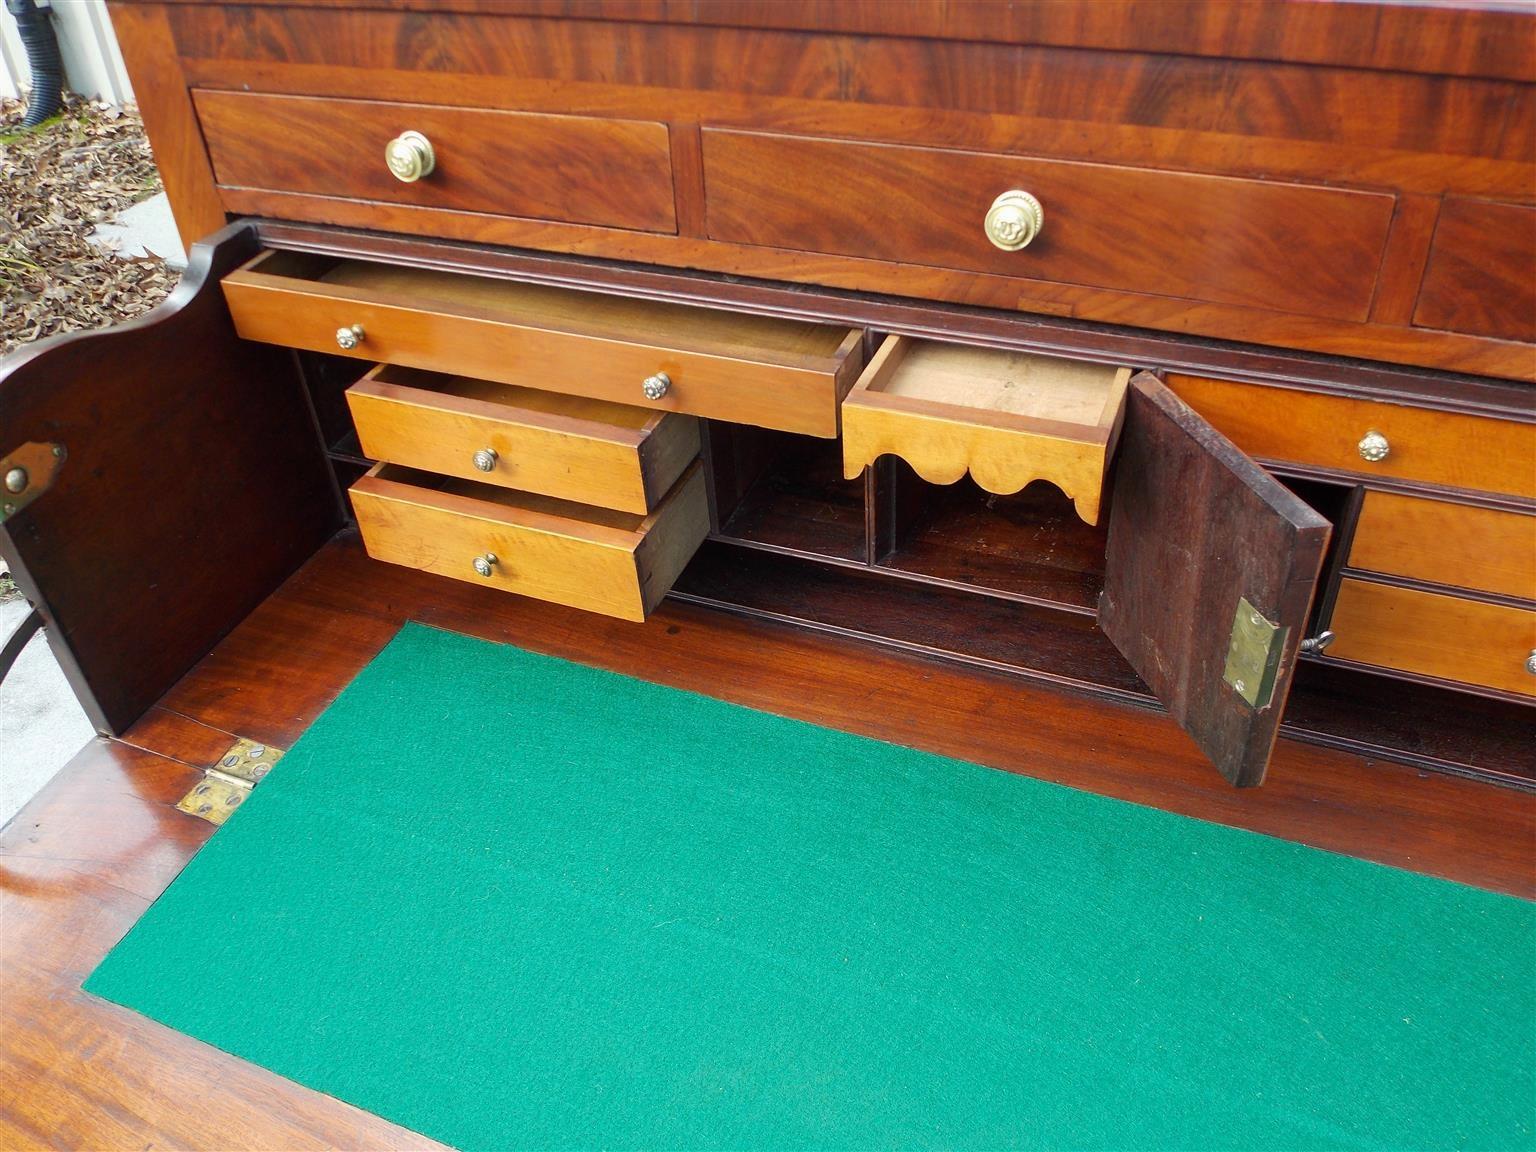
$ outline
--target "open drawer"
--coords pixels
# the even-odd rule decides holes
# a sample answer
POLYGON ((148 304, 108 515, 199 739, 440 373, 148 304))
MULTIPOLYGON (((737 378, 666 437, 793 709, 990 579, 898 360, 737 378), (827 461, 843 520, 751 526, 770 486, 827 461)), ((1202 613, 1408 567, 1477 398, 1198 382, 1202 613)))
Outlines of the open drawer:
POLYGON ((351 497, 365 547, 373 558, 590 611, 640 622, 658 605, 710 530, 704 474, 697 464, 688 470, 654 512, 644 517, 412 470, 397 465, 379 464, 351 487, 351 497))
POLYGON ((642 515, 652 510, 699 454, 700 434, 696 418, 582 397, 380 364, 349 389, 346 396, 364 454, 373 459, 642 515))
POLYGON ((838 435, 839 404, 861 367, 862 332, 845 327, 746 315, 474 275, 270 250, 223 279, 222 285, 237 331, 242 338, 440 372, 823 437, 838 435))
POLYGON ((885 453, 899 456, 931 483, 953 484, 968 472, 982 488, 1000 495, 1015 493, 1037 478, 1054 483, 1072 499, 1080 517, 1090 525, 1098 522, 1106 474, 1121 422, 1131 369, 1013 351, 978 348, 888 336, 843 403, 844 473, 850 480, 885 453))

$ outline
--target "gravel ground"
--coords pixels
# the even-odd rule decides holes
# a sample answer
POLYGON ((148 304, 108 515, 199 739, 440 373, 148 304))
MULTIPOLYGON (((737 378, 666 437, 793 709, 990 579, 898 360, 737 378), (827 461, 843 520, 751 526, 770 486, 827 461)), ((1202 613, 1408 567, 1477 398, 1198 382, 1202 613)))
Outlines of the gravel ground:
MULTIPOLYGON (((23 105, 0 99, 0 355, 35 339, 69 331, 102 327, 136 316, 162 301, 180 276, 156 255, 124 258, 88 238, 121 211, 158 193, 161 185, 136 111, 72 99, 60 117, 28 132, 19 129, 23 105)), ((4 824, 94 734, 43 637, 38 636, 27 646, 0 687, 0 824, 4 824)), ((29 610, 0 564, 0 640, 10 635, 29 610)), ((0 428, 0 453, 11 448, 0 428)))

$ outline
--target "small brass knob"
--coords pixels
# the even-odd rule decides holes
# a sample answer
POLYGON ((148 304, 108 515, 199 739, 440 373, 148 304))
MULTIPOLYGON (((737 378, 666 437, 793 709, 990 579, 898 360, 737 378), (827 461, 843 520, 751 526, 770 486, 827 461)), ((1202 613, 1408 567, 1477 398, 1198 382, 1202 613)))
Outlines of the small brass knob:
POLYGON ((9 470, 4 476, 4 486, 6 491, 13 494, 20 494, 27 488, 30 480, 28 472, 25 468, 18 466, 9 470))
POLYGON ((1361 458, 1369 462, 1378 462, 1387 458, 1390 452, 1390 444, 1385 436, 1374 430, 1369 430, 1359 442, 1358 451, 1361 458))
POLYGON ((998 195, 986 214, 984 225, 987 238, 994 246, 1005 251, 1016 251, 1029 245, 1043 229, 1043 207, 1031 193, 1020 190, 1011 190, 998 195))
POLYGON ((1536 649, 1533 649, 1525 661, 1525 669, 1529 674, 1536 675, 1536 649))
POLYGON ((472 564, 474 571, 483 578, 488 578, 492 576, 494 567, 498 562, 497 556, 492 553, 487 553, 481 556, 474 557, 472 564))
POLYGON ((668 374, 664 372, 658 372, 646 378, 642 384, 642 390, 646 399, 654 401, 663 398, 669 390, 672 383, 668 374))
POLYGON ((494 470, 498 461, 498 454, 494 449, 487 447, 476 451, 473 455, 472 460, 473 466, 478 470, 484 472, 490 472, 494 470))
POLYGON ((385 151, 386 162, 392 175, 402 182, 414 182, 431 174, 435 167, 435 151, 427 136, 415 131, 407 131, 387 143, 385 151))
POLYGON ((365 332, 362 324, 354 324, 349 326, 338 328, 335 335, 337 346, 343 350, 353 350, 365 340, 365 332))

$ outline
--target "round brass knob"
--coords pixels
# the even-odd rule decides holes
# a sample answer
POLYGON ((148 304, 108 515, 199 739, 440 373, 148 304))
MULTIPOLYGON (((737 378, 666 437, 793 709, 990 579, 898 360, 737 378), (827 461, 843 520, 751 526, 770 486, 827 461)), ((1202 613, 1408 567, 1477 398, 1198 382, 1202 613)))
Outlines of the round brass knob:
POLYGON ((490 472, 494 470, 498 461, 498 454, 494 449, 486 447, 476 451, 473 455, 472 460, 473 466, 478 470, 484 472, 490 472))
POLYGON ((426 136, 417 131, 407 131, 387 143, 385 151, 385 159, 391 174, 404 183, 414 182, 431 174, 435 167, 435 150, 426 136))
POLYGON ((1359 442, 1358 451, 1361 458, 1369 462, 1378 462, 1387 458, 1390 452, 1390 444, 1386 437, 1375 430, 1369 430, 1359 442))
POLYGON ((5 490, 13 494, 20 494, 27 488, 30 480, 27 470, 19 465, 11 469, 5 474, 4 481, 5 490))
POLYGON ((1034 240, 1043 228, 1043 207, 1031 193, 1020 190, 1011 190, 998 195, 986 214, 984 225, 987 238, 995 247, 1007 251, 1014 251, 1024 248, 1034 240))
POLYGON ((668 374, 664 372, 658 372, 646 378, 642 384, 642 390, 646 399, 654 401, 663 398, 669 390, 672 383, 668 374))
POLYGON ((476 574, 484 578, 492 577, 494 567, 498 562, 497 556, 492 553, 487 553, 481 556, 476 556, 472 561, 472 566, 476 574))
POLYGON ((1529 674, 1536 675, 1536 649, 1533 649, 1525 661, 1525 669, 1529 674))
POLYGON ((365 340, 365 332, 363 326, 359 324, 355 324, 339 328, 335 335, 337 346, 343 350, 353 350, 365 340))

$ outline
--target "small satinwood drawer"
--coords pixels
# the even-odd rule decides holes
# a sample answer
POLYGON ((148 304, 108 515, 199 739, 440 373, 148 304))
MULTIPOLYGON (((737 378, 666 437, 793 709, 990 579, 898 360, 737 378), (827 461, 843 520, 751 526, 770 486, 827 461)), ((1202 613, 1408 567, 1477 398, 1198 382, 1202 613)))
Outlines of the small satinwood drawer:
POLYGON ((221 282, 238 332, 248 339, 634 405, 654 411, 675 412, 829 438, 838 434, 838 407, 862 364, 862 333, 845 327, 754 316, 488 277, 282 252, 267 252, 221 282))
POLYGON ((380 364, 346 392, 363 453, 368 458, 641 515, 652 510, 699 453, 700 437, 697 418, 575 396, 380 364))
POLYGON ((952 484, 969 472, 979 486, 996 494, 1012 494, 1038 478, 1054 484, 1073 500, 1079 516, 1089 524, 1097 524, 1107 468, 1120 427, 1130 369, 1019 352, 974 348, 890 335, 873 358, 843 404, 844 473, 850 480, 885 453, 901 457, 930 483, 952 484))
POLYGON ((694 464, 652 514, 641 516, 380 464, 350 488, 352 501, 367 553, 376 559, 598 613, 638 621, 656 607, 710 530, 703 471, 694 464))
POLYGON ((1527 599, 1536 601, 1536 515, 1373 490, 1367 493, 1357 522, 1347 563, 1353 568, 1527 599))
POLYGON ((1299 463, 1343 472, 1527 497, 1536 496, 1536 424, 1276 387, 1173 374, 1165 381, 1175 393, 1245 452, 1263 460, 1299 463))
POLYGON ((392 228, 433 234, 444 211, 672 233, 677 229, 668 127, 658 122, 395 102, 201 89, 192 94, 223 201, 231 210, 327 221, 326 205, 341 197, 379 205, 380 227, 392 227, 382 207, 390 204, 406 223, 392 228))
POLYGON ((1459 597, 1347 577, 1341 583, 1328 626, 1335 635, 1328 657, 1523 695, 1536 697, 1536 676, 1531 667, 1536 654, 1536 611, 1526 608, 1459 597))

